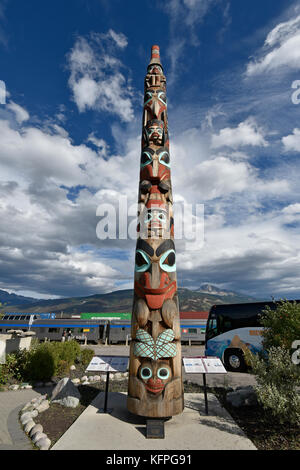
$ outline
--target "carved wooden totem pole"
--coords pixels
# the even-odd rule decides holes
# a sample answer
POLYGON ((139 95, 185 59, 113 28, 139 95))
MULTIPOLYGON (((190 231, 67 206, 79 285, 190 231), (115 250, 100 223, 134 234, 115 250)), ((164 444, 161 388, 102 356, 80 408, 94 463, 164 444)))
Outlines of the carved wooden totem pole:
POLYGON ((166 94, 166 81, 160 61, 159 46, 153 46, 145 82, 142 143, 140 168, 138 237, 136 248, 134 294, 131 330, 130 362, 127 407, 132 413, 150 418, 169 417, 181 413, 184 408, 181 357, 180 324, 177 290, 172 198, 166 94))

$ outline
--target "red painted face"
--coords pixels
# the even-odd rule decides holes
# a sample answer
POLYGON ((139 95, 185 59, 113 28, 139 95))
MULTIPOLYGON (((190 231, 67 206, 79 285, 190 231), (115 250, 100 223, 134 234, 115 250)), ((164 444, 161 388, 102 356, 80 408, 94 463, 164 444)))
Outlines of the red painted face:
POLYGON ((145 299, 149 309, 156 310, 160 309, 166 299, 172 299, 177 290, 176 277, 176 261, 175 248, 173 240, 168 239, 159 244, 156 250, 145 240, 139 239, 137 243, 135 273, 136 272, 134 289, 137 296, 145 299))
POLYGON ((149 89, 145 92, 144 103, 144 109, 147 114, 147 121, 149 120, 156 119, 164 121, 166 116, 162 113, 165 113, 167 109, 167 104, 165 91, 162 89, 156 89, 149 89))
POLYGON ((157 396, 161 394, 164 390, 165 386, 172 380, 172 371, 170 366, 167 361, 160 360, 156 361, 146 360, 141 365, 138 372, 138 375, 145 385, 146 390, 151 394, 157 396))
POLYGON ((165 180, 170 180, 171 176, 170 167, 170 158, 168 150, 165 146, 154 151, 151 147, 147 147, 142 150, 141 160, 140 181, 147 180, 158 183, 165 180))

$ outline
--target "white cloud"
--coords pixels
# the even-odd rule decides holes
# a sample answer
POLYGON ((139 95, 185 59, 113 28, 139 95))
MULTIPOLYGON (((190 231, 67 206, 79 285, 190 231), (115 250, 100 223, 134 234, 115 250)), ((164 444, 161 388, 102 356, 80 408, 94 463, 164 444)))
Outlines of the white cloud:
POLYGON ((17 122, 20 124, 25 121, 29 119, 29 114, 24 108, 12 101, 10 101, 6 106, 6 108, 14 112, 17 122))
POLYGON ((300 15, 295 18, 293 18, 288 21, 279 24, 268 34, 259 58, 250 62, 247 66, 246 75, 251 76, 261 73, 264 73, 285 67, 285 70, 295 70, 300 68, 300 15))
POLYGON ((121 33, 116 33, 111 28, 107 34, 91 34, 88 40, 82 37, 78 38, 73 48, 68 56, 68 60, 70 72, 69 85, 73 93, 74 100, 80 112, 83 112, 89 109, 104 111, 118 115, 122 121, 127 122, 133 119, 133 91, 121 70, 124 66, 120 60, 116 58, 117 49, 124 49, 127 45, 127 38, 121 33))
POLYGON ((282 138, 282 142, 284 146, 286 151, 294 151, 299 152, 300 150, 300 129, 296 128, 294 128, 293 133, 282 138))
POLYGON ((261 146, 266 147, 268 144, 263 135, 263 131, 256 123, 254 119, 251 117, 246 120, 242 122, 235 128, 231 128, 227 127, 220 130, 219 134, 212 134, 211 148, 218 148, 224 146, 231 147, 235 149, 242 146, 261 146))
MULTIPOLYGON (((123 286, 132 283, 135 241, 129 240, 99 240, 96 236, 97 218, 96 211, 99 204, 108 202, 118 206, 118 194, 127 195, 129 204, 137 204, 140 146, 140 136, 136 129, 130 131, 130 126, 119 130, 115 137, 124 143, 124 151, 113 155, 100 133, 90 133, 85 141, 94 145, 93 149, 84 144, 75 145, 62 127, 41 128, 25 125, 15 126, 0 118, 1 155, 0 160, 0 216, 2 223, 0 237, 0 263, 1 287, 52 295, 84 295, 118 289, 121 281, 123 286), (67 199, 68 189, 77 193, 73 200, 67 199)), ((207 130, 191 129, 171 137, 171 160, 173 188, 175 199, 192 203, 205 203, 205 244, 196 252, 183 251, 182 242, 176 241, 178 256, 178 273, 180 278, 192 279, 195 284, 208 279, 212 282, 224 282, 224 277, 237 290, 244 287, 253 293, 268 289, 274 294, 283 286, 287 285, 292 272, 298 272, 299 264, 296 235, 291 234, 285 226, 288 216, 295 218, 298 213, 288 214, 292 207, 285 212, 268 209, 261 215, 265 200, 283 194, 290 198, 290 205, 296 203, 288 178, 277 178, 270 174, 262 178, 245 153, 228 151, 216 155, 211 152, 207 130)), ((298 276, 289 286, 296 285, 298 276)))

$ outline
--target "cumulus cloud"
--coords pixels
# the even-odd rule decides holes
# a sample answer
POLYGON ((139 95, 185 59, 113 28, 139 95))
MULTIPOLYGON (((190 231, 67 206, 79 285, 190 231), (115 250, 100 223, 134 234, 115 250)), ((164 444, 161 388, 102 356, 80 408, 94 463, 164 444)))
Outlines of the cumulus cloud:
POLYGON ((235 128, 231 128, 227 127, 220 130, 219 134, 212 134, 211 147, 213 148, 217 148, 225 146, 231 147, 235 149, 242 146, 261 146, 266 147, 268 144, 264 137, 263 131, 256 123, 254 118, 251 117, 246 120, 242 122, 235 128))
MULTIPOLYGON (((132 286, 135 239, 100 240, 95 230, 100 219, 96 212, 104 204, 113 204, 119 218, 118 196, 127 196, 129 206, 136 208, 139 172, 140 133, 128 126, 114 135, 124 143, 122 151, 112 153, 101 133, 90 133, 82 144, 76 145, 61 125, 33 127, 29 119, 18 122, 16 114, 12 113, 15 117, 14 123, 4 117, 0 121, 1 156, 0 161, 0 215, 2 222, 0 237, 0 260, 1 288, 60 296, 87 295, 132 286)), ((214 153, 210 146, 210 130, 192 128, 187 131, 177 132, 170 144, 173 191, 177 201, 204 204, 204 245, 191 252, 185 250, 183 241, 176 240, 179 285, 196 287, 204 281, 220 283, 227 279, 228 287, 255 293, 265 291, 274 294, 287 285, 294 268, 297 272, 299 254, 295 235, 291 234, 286 226, 289 217, 297 217, 293 190, 287 177, 271 175, 262 177, 244 151, 214 153), (261 212, 270 199, 285 194, 290 201, 285 212, 268 208, 262 217, 261 212)), ((261 139, 251 140, 263 145, 264 134, 251 122, 252 132, 260 135, 261 139)), ((235 144, 246 141, 236 137, 235 144)))
POLYGON ((295 70, 300 68, 299 64, 300 56, 300 15, 296 17, 281 23, 274 27, 267 36, 263 47, 258 58, 250 62, 247 66, 246 74, 249 76, 253 76, 257 74, 269 72, 284 67, 286 71, 290 69, 295 70))
POLYGON ((70 72, 69 85, 72 91, 74 100, 80 112, 90 109, 112 113, 119 116, 122 121, 129 122, 133 117, 133 90, 129 82, 125 77, 122 71, 125 68, 122 63, 117 57, 118 51, 124 49, 127 45, 127 37, 121 33, 117 33, 111 29, 105 34, 99 34, 93 33, 88 38, 82 37, 78 37, 72 49, 68 55, 68 63, 70 72))
POLYGON ((300 129, 296 128, 294 128, 293 133, 289 135, 282 137, 281 141, 282 141, 283 144, 286 151, 294 151, 299 152, 300 150, 300 129))
POLYGON ((18 123, 20 124, 23 122, 28 120, 29 118, 29 114, 24 108, 12 101, 10 101, 6 106, 6 108, 12 111, 15 115, 15 117, 18 123))

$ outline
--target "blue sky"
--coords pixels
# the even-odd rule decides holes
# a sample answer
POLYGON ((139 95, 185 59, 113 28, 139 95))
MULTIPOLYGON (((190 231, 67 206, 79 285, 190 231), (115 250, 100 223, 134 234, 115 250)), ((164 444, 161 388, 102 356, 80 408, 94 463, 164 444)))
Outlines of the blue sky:
POLYGON ((204 205, 204 243, 190 251, 181 240, 176 242, 178 282, 180 287, 198 288, 202 283, 211 283, 260 298, 300 298, 300 204, 299 200, 300 102, 300 19, 300 3, 295 1, 205 0, 128 1, 111 0, 37 1, 0 0, 0 78, 6 85, 6 102, 0 105, 0 288, 17 293, 39 297, 86 295, 132 287, 135 241, 130 239, 104 240, 97 238, 98 206, 109 203, 117 204, 118 195, 127 196, 129 204, 135 207, 137 196, 144 78, 152 44, 158 44, 167 81, 167 89, 174 200, 204 205))

